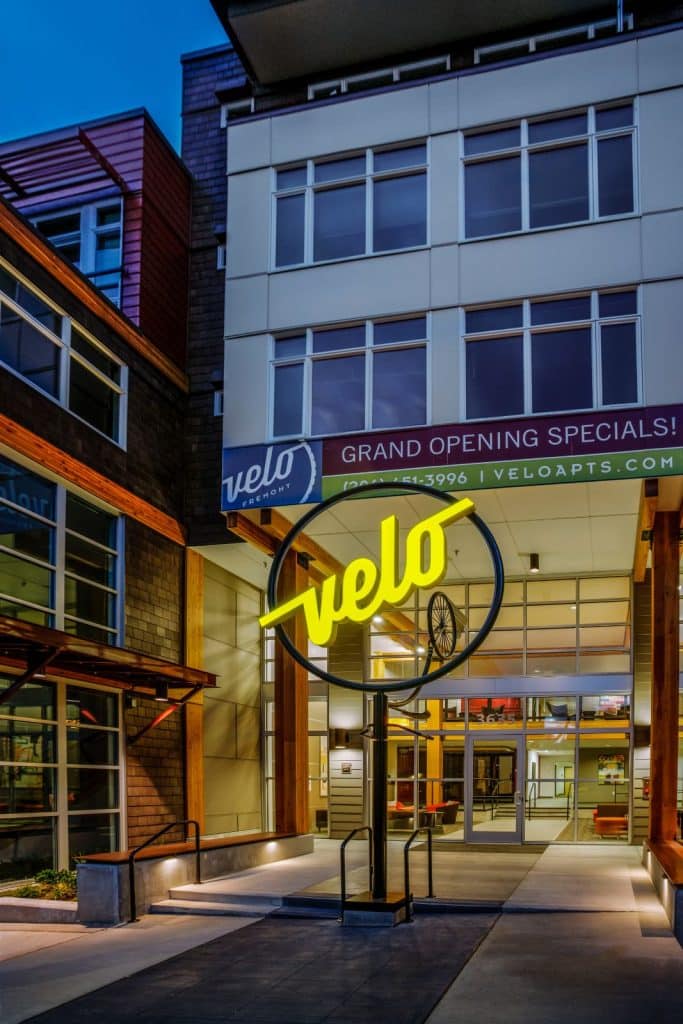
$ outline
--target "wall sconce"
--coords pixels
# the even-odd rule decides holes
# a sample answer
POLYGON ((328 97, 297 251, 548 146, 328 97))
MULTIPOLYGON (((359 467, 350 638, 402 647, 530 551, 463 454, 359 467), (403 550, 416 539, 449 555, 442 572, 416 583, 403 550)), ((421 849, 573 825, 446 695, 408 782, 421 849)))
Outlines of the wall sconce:
POLYGON ((540 572, 539 561, 539 553, 530 553, 529 558, 529 572, 532 574, 537 574, 540 572))

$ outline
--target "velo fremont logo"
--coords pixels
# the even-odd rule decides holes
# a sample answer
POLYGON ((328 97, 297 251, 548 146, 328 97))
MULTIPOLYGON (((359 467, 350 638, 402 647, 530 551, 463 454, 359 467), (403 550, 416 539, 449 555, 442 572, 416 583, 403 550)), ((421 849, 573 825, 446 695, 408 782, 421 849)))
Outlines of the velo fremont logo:
POLYGON ((225 511, 280 504, 296 504, 320 500, 322 447, 320 442, 301 442, 254 446, 224 451, 221 494, 221 510, 225 511))

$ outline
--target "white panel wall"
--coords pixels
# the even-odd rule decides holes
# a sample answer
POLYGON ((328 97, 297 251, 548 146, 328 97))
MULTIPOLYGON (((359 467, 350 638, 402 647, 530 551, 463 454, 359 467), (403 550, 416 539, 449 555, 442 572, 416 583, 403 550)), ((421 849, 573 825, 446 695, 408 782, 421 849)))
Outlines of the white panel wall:
MULTIPOLYGON (((433 311, 431 408, 434 423, 459 419, 459 306, 584 289, 660 281, 683 276, 683 32, 675 32, 454 78, 447 81, 300 110, 229 127, 228 274, 226 328, 228 347, 225 379, 247 384, 227 391, 225 435, 231 444, 261 443, 267 436, 268 332, 428 310, 433 311), (638 94, 638 195, 642 214, 594 224, 518 234, 504 238, 467 242, 460 241, 460 130, 638 94), (271 166, 430 135, 429 200, 429 249, 329 263, 290 271, 271 272, 271 166)), ((679 348, 680 282, 670 285, 647 284, 644 313, 646 329, 645 400, 648 404, 681 400, 678 376, 667 371, 666 353, 679 348)))
POLYGON ((229 178, 227 240, 228 276, 233 277, 267 273, 270 268, 271 170, 263 169, 251 173, 234 175, 229 178))
POLYGON ((261 443, 267 437, 268 423, 268 393, 270 342, 269 336, 262 335, 229 341, 226 345, 223 438, 224 445, 228 447, 261 443))
POLYGON ((635 42, 615 45, 527 63, 484 73, 463 76, 460 80, 459 103, 460 122, 457 127, 466 128, 602 101, 631 96, 637 92, 637 67, 635 42))
POLYGON ((428 92, 425 85, 346 102, 298 111, 272 120, 272 162, 278 164, 360 148, 385 144, 400 140, 425 137, 428 133, 428 92))
MULTIPOLYGON (((683 89, 674 89, 642 96, 639 101, 640 200, 642 212, 661 211, 683 206, 683 89)), ((679 57, 683 65, 683 42, 679 57)))
POLYGON ((368 316, 397 314, 425 310, 429 304, 429 251, 422 250, 389 256, 347 261, 289 272, 281 272, 271 275, 268 325, 271 330, 325 323, 368 316))
POLYGON ((460 301, 465 304, 565 291, 573 289, 633 283, 640 279, 641 271, 640 247, 640 220, 633 218, 577 227, 521 234, 505 238, 460 245, 460 301))
POLYGON ((683 363, 681 357, 683 346, 683 279, 643 285, 642 292, 643 334, 643 357, 644 401, 646 405, 681 403, 683 387, 683 363))

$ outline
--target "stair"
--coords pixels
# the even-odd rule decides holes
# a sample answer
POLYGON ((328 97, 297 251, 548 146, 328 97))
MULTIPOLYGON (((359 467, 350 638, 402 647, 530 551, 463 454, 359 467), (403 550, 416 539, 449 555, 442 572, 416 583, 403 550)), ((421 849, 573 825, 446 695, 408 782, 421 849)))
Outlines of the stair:
POLYGON ((204 916, 224 916, 261 918, 269 915, 282 906, 282 898, 276 896, 240 894, 229 892, 219 892, 208 889, 200 885, 187 885, 170 890, 168 899, 159 901, 151 905, 149 912, 155 914, 190 914, 204 916))

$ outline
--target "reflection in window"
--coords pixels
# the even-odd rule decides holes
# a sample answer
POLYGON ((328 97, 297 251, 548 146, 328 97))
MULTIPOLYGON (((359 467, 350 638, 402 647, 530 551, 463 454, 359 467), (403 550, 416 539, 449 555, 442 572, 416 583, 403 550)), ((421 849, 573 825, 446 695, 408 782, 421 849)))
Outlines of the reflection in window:
POLYGON ((125 367, 107 349, 26 285, 9 269, 0 265, 0 360, 24 379, 59 402, 94 428, 115 441, 120 441, 123 433, 120 413, 125 381, 125 367))
POLYGON ((399 320, 381 321, 310 331, 293 336, 285 336, 274 339, 272 426, 273 436, 327 435, 376 428, 389 428, 425 423, 427 418, 427 320, 423 315, 399 320))
POLYGON ((275 267, 283 267, 328 260, 343 259, 368 253, 397 250, 424 245, 427 239, 426 144, 420 143, 386 150, 367 150, 354 156, 314 161, 276 171, 275 220, 275 267))
POLYGON ((515 305, 465 311, 466 410, 468 419, 477 419, 631 405, 639 402, 640 386, 638 340, 637 291, 631 290, 619 292, 585 293, 579 296, 525 301, 515 305))
POLYGON ((579 114, 563 115, 465 135, 464 142, 465 237, 472 238, 551 226, 575 223, 632 212, 634 208, 633 157, 633 106, 629 103, 607 109, 591 108, 579 114))

